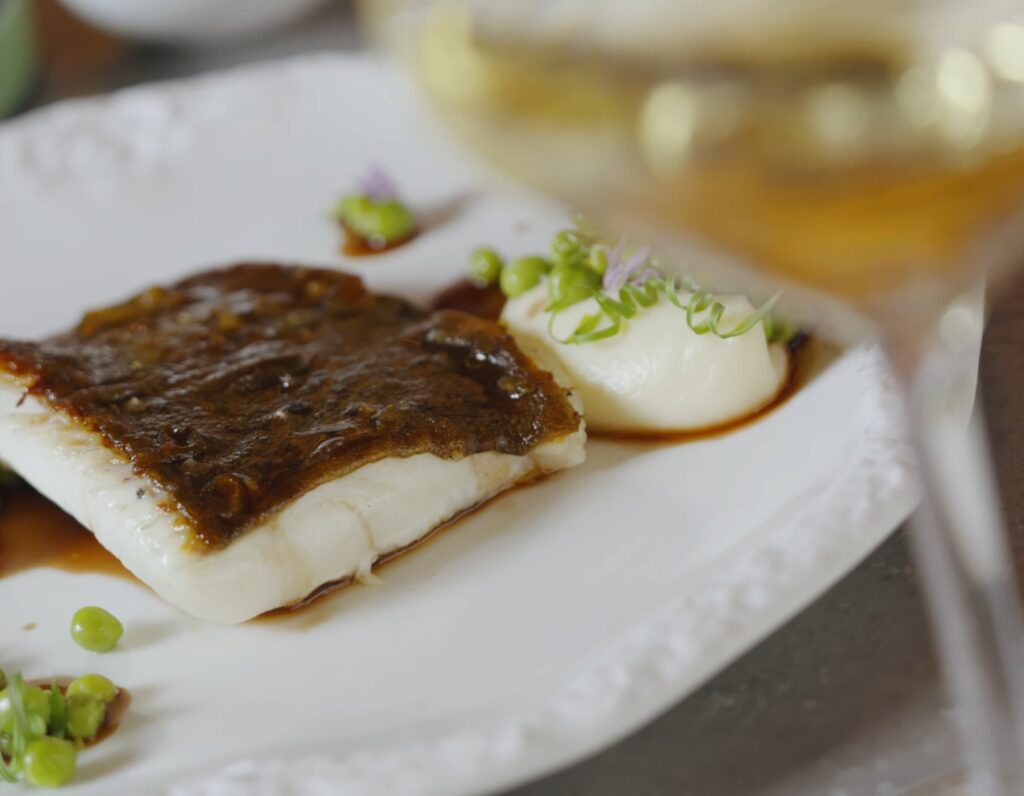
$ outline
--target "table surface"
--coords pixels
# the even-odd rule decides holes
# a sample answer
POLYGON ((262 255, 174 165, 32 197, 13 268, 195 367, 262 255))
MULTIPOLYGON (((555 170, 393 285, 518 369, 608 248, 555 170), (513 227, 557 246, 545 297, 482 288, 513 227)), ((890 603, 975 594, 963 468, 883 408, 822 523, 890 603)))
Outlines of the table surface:
MULTIPOLYGON (((510 792, 507 796, 622 796, 756 794, 760 796, 848 796, 906 793, 951 794, 957 785, 924 786, 954 774, 958 766, 949 708, 943 694, 904 529, 898 531, 828 593, 689 697, 631 737, 587 761, 510 792)), ((268 39, 216 50, 132 46, 88 29, 61 11, 52 0, 38 0, 39 28, 46 69, 29 106, 155 79, 184 76, 230 65, 324 49, 353 49, 362 46, 348 6, 339 2, 268 39)), ((1024 492, 1016 485, 1024 466, 1024 429, 1019 397, 1024 381, 1024 360, 1019 353, 1024 334, 1024 282, 1023 278, 1001 290, 983 345, 980 382, 1016 558, 1024 560, 1024 492)))

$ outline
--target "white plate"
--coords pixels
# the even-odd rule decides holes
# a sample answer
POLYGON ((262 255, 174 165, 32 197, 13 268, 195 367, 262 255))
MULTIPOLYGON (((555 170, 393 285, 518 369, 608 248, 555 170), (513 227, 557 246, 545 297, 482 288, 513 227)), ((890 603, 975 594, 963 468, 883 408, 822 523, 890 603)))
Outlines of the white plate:
MULTIPOLYGON (((102 576, 38 569, 0 582, 0 661, 31 676, 99 670, 134 691, 136 700, 121 731, 83 757, 78 784, 65 793, 259 794, 455 794, 497 789, 592 753, 665 709, 800 608, 856 563, 909 513, 914 501, 913 477, 892 391, 876 351, 851 350, 768 418, 730 435, 685 445, 653 447, 593 440, 585 466, 502 498, 383 571, 384 586, 350 588, 287 620, 232 627, 208 625, 179 614, 139 585, 102 576), (129 627, 120 650, 96 659, 76 649, 66 632, 74 608, 93 603, 110 607, 129 627)), ((0 129, 0 334, 28 336, 65 326, 84 309, 203 266, 251 257, 341 264, 363 273, 371 286, 423 297, 459 275, 469 248, 489 241, 510 252, 537 250, 560 222, 560 214, 525 197, 479 193, 473 169, 427 133, 405 87, 388 69, 370 60, 324 56, 136 90, 44 110, 0 129), (325 215, 333 200, 370 161, 387 165, 419 208, 452 210, 449 220, 394 254, 346 263, 337 254, 338 232, 325 215)))

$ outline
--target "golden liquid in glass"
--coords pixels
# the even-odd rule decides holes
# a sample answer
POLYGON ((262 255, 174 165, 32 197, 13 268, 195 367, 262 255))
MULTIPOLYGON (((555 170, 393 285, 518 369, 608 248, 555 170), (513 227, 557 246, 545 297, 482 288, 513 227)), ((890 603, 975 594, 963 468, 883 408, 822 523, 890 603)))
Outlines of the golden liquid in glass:
POLYGON ((411 49, 416 74, 437 104, 446 123, 502 169, 601 217, 632 217, 671 230, 681 230, 777 275, 850 299, 862 300, 927 279, 946 279, 969 270, 976 259, 971 249, 1024 209, 1024 128, 1014 116, 1024 85, 999 79, 980 55, 954 48, 924 62, 883 51, 818 48, 790 53, 782 46, 763 59, 707 53, 661 60, 592 57, 585 49, 532 47, 473 29, 467 17, 443 8, 422 26, 411 49))

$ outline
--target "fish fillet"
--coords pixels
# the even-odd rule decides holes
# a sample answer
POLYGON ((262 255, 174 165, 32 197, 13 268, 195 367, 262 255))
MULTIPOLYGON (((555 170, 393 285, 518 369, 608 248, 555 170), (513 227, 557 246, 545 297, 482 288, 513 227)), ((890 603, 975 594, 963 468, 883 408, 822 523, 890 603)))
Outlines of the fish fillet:
MULTIPOLYGON (((367 577, 375 562, 412 545, 455 516, 514 485, 582 462, 586 435, 578 415, 572 428, 547 437, 520 453, 508 453, 495 449, 444 456, 432 450, 380 456, 335 474, 327 468, 319 479, 260 513, 216 546, 196 544, 202 530, 175 480, 156 468, 140 467, 129 446, 101 432, 95 419, 68 410, 53 393, 33 391, 39 374, 0 371, 0 456, 34 487, 82 523, 137 576, 171 604, 197 617, 223 623, 241 622, 272 609, 297 603, 328 582, 367 577)), ((157 396, 173 394, 173 379, 136 399, 144 407, 157 396)), ((330 279, 335 277, 316 271, 317 278, 330 279)), ((255 400, 267 400, 263 393, 255 393, 255 400)), ((340 450, 350 439, 341 435, 340 450)))

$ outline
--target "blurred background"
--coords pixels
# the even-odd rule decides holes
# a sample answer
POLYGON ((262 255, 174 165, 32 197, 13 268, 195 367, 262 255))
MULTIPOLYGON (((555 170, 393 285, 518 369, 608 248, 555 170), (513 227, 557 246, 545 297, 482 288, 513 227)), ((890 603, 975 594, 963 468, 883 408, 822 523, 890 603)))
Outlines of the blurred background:
POLYGON ((70 0, 62 4, 54 0, 0 0, 0 119, 56 100, 98 93, 148 80, 172 78, 310 51, 348 49, 363 46, 350 3, 336 0, 196 0, 70 0))
MULTIPOLYGON (((913 793, 935 796, 958 793, 958 762, 948 707, 942 692, 902 528, 863 564, 807 610, 660 719, 596 758, 516 791, 516 796, 617 796, 769 794, 829 796, 913 793)), ((58 100, 101 93, 146 81, 182 77, 247 63, 326 50, 358 50, 364 47, 351 4, 338 0, 67 0, 0 0, 0 123, 58 100)), ((1024 363, 1019 354, 1024 332, 1024 281, 1019 280, 1003 296, 992 316, 982 355, 981 380, 999 477, 1018 562, 1024 549, 1024 427, 1019 397, 1024 387, 1024 363)))

